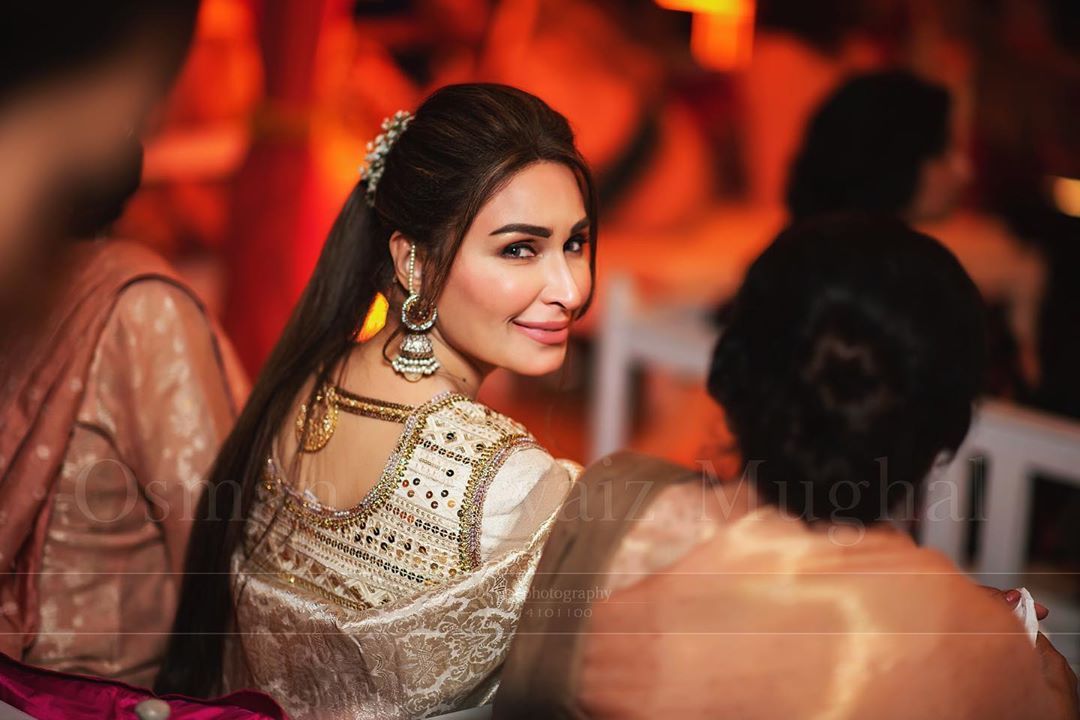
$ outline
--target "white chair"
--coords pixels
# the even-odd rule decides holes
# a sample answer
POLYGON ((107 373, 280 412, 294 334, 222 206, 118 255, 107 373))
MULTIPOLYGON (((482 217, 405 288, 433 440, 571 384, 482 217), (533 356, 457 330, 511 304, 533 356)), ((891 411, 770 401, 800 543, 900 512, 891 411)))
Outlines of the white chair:
POLYGON ((989 399, 981 404, 965 442, 942 475, 928 480, 920 533, 921 542, 944 552, 959 565, 963 565, 971 518, 972 466, 974 462, 985 462, 986 493, 985 506, 979 517, 979 551, 970 569, 981 583, 1002 587, 1013 587, 1019 584, 1028 549, 1026 545, 1030 529, 1030 511, 1035 473, 1045 473, 1080 489, 1080 423, 989 399))
POLYGON ((632 379, 634 369, 639 366, 653 367, 676 371, 692 378, 705 378, 718 331, 708 320, 705 309, 681 306, 640 307, 630 277, 614 276, 604 288, 605 304, 597 334, 597 347, 592 375, 593 394, 590 405, 590 461, 594 461, 624 447, 629 439, 632 407, 632 379))

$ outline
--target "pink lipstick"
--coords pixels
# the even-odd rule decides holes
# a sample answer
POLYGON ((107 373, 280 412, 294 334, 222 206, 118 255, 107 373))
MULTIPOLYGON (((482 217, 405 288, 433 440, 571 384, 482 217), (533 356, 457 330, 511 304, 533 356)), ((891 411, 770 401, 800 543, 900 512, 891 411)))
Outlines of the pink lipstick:
POLYGON ((564 321, 536 322, 513 321, 515 326, 532 339, 544 345, 561 345, 567 343, 569 336, 569 322, 564 321))

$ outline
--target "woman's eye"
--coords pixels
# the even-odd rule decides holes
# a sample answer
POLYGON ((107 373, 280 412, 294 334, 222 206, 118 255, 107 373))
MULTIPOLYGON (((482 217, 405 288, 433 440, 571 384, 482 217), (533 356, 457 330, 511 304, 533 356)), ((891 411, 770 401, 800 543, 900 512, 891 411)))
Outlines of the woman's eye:
POLYGON ((564 245, 564 249, 568 252, 578 254, 583 252, 586 245, 587 245, 588 241, 584 236, 574 236, 564 245))
POLYGON ((503 256, 514 258, 528 258, 536 255, 535 250, 527 243, 518 243, 506 247, 502 252, 503 256))

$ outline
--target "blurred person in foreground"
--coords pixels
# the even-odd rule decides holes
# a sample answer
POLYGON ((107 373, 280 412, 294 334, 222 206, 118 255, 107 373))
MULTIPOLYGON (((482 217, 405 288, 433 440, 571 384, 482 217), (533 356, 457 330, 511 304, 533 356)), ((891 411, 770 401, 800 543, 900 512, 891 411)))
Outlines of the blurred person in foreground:
POLYGON ((30 278, 29 286, 45 283, 32 269, 47 273, 52 289, 38 296, 33 320, 10 325, 0 344, 0 553, 0 650, 17 660, 54 669, 111 677, 146 686, 154 680, 174 613, 179 573, 201 482, 242 401, 244 382, 230 350, 198 299, 163 260, 135 244, 97 239, 139 184, 142 153, 136 138, 139 126, 184 57, 199 5, 197 0, 133 0, 73 6, 60 16, 22 4, 5 12, 3 32, 28 38, 4 48, 3 183, 0 194, 8 209, 2 231, 12 274, 30 278), (24 164, 30 180, 17 178, 9 161, 24 164), (34 192, 13 200, 12 188, 34 192))
POLYGON ((0 13, 0 285, 0 302, 15 303, 20 311, 33 310, 56 271, 55 243, 66 237, 82 216, 99 207, 102 176, 115 176, 129 162, 132 144, 178 69, 186 51, 198 0, 120 0, 106 4, 78 3, 59 7, 45 3, 8 3, 0 13))
POLYGON ((714 353, 708 388, 726 414, 744 470, 743 478, 704 476, 658 461, 622 454, 590 467, 568 499, 546 544, 495 699, 495 718, 813 717, 856 718, 1075 718, 1077 712, 1076 675, 1043 635, 1033 644, 1009 609, 1013 594, 996 599, 935 551, 918 547, 897 524, 913 519, 926 477, 955 451, 967 433, 985 358, 982 302, 974 285, 955 258, 939 243, 891 219, 835 218, 794 225, 753 263, 734 301, 730 322, 714 353))

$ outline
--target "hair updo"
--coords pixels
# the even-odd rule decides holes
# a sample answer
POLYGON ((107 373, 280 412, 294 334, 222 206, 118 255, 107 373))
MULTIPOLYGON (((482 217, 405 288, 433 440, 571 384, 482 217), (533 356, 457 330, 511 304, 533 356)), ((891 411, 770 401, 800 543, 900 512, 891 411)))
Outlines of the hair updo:
POLYGON ((940 451, 955 451, 967 433, 985 367, 984 311, 978 290, 954 256, 935 240, 887 218, 837 216, 795 225, 784 231, 752 265, 734 301, 729 322, 715 350, 708 382, 709 393, 722 405, 751 478, 763 499, 809 521, 824 518, 872 522, 885 519, 894 503, 919 487, 940 451))

